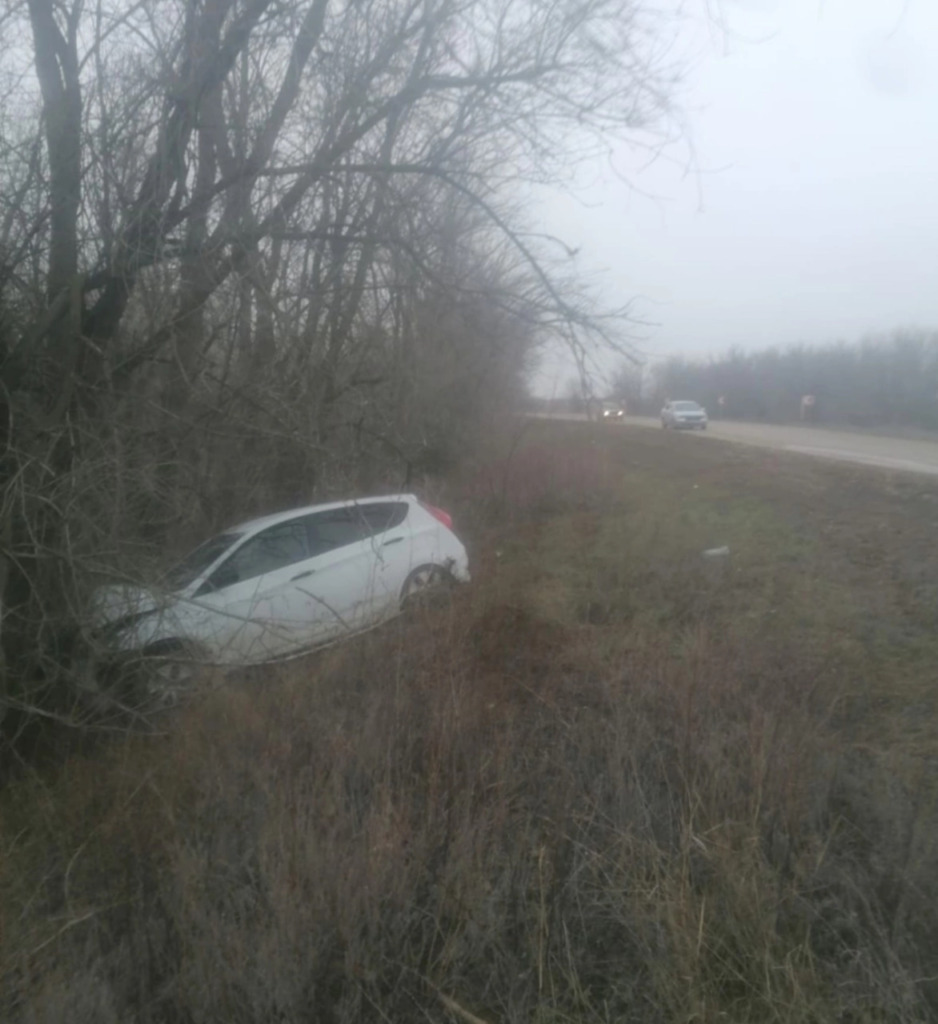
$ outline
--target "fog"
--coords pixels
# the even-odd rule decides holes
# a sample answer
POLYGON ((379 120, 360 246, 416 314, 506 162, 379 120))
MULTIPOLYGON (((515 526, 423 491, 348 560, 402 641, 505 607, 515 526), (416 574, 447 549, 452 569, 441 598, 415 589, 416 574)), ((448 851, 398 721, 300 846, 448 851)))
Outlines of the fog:
MULTIPOLYGON (((678 97, 683 133, 649 165, 646 154, 619 150, 582 168, 568 193, 551 192, 540 199, 538 228, 559 235, 578 250, 577 262, 608 306, 634 301, 636 348, 652 359, 670 354, 701 355, 736 346, 747 348, 854 338, 903 326, 938 326, 938 192, 933 185, 938 149, 938 5, 917 0, 728 0, 718 8, 688 13, 675 33, 674 50, 689 63, 678 97)), ((573 371, 560 357, 545 360, 536 387, 544 394, 573 371)))

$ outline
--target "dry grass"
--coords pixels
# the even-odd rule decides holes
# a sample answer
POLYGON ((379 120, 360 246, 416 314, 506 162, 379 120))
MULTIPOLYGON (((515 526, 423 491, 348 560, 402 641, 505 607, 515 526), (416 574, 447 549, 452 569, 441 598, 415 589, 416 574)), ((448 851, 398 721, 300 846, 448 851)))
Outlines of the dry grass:
MULTIPOLYGON (((518 1021, 557 1024, 562 1021, 925 1021, 936 1015, 938 959, 934 785, 928 772, 863 739, 856 694, 877 692, 867 647, 851 631, 867 612, 846 580, 826 578, 831 546, 811 543, 771 500, 729 493, 701 466, 698 487, 635 443, 617 485, 575 489, 548 509, 534 483, 514 502, 507 530, 477 518, 477 583, 449 605, 278 671, 251 674, 165 718, 158 736, 132 736, 15 782, 0 801, 0 954, 3 971, 1 1019, 15 1021, 518 1021), (702 545, 731 542, 731 564, 715 571, 696 557, 702 545)), ((915 660, 893 665, 893 675, 916 673, 915 660)), ((562 442, 594 447, 587 432, 562 442)), ((623 465, 610 446, 602 464, 623 465)))

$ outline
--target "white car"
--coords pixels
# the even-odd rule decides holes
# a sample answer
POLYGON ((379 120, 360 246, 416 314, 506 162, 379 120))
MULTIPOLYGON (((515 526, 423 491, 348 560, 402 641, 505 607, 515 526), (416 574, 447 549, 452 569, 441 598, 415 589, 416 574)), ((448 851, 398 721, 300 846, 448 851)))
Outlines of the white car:
POLYGON ((93 616, 104 644, 111 651, 163 657, 167 662, 230 665, 255 664, 295 654, 367 628, 393 616, 420 591, 437 584, 470 580, 466 550, 451 530, 451 516, 409 494, 319 505, 285 512, 241 524, 205 542, 168 573, 157 589, 113 585, 96 591, 93 616))
POLYGON ((661 423, 663 428, 682 429, 695 429, 706 430, 708 422, 707 410, 694 401, 667 401, 661 411, 661 423))

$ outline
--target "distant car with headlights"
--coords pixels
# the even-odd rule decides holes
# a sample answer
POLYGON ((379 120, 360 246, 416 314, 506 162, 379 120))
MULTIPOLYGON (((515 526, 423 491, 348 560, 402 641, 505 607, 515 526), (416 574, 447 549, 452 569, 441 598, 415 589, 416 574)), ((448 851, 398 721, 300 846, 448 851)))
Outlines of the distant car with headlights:
POLYGON ((611 401, 604 401, 601 406, 601 419, 604 421, 614 421, 623 419, 625 415, 625 410, 623 405, 619 403, 611 401))
POLYGON ((426 590, 470 578, 466 549, 453 532, 450 514, 407 494, 318 505, 284 512, 240 524, 206 541, 166 574, 160 583, 146 587, 117 585, 100 588, 94 596, 92 615, 98 639, 107 650, 156 660, 178 673, 193 664, 250 665, 285 657, 359 632, 391 617, 426 590))
POLYGON ((661 411, 661 424, 664 429, 692 429, 707 430, 708 420, 706 409, 694 401, 687 400, 667 401, 661 411))

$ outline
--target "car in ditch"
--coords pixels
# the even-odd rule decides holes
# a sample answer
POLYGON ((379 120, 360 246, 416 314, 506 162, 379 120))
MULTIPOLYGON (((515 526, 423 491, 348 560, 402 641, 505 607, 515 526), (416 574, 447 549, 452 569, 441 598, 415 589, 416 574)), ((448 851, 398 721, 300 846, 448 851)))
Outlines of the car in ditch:
POLYGON ((204 542, 152 587, 113 585, 95 591, 92 613, 98 643, 110 652, 160 665, 167 681, 189 676, 193 665, 251 665, 288 657, 363 631, 397 614, 406 604, 455 582, 467 582, 470 576, 466 549, 453 532, 451 515, 409 494, 316 505, 267 516, 237 525, 204 542))
POLYGON ((661 411, 661 424, 664 429, 692 429, 707 430, 708 420, 706 409, 694 401, 684 400, 667 401, 661 411))

